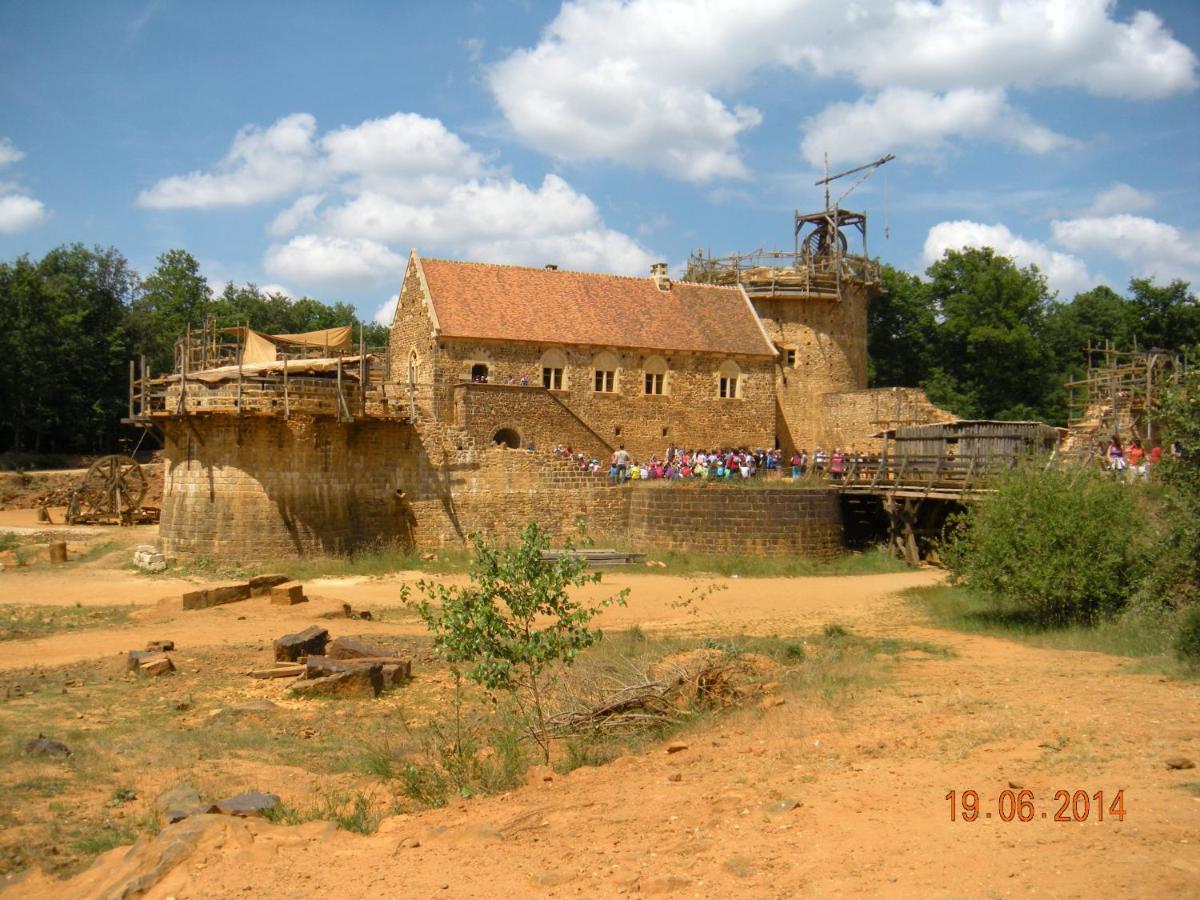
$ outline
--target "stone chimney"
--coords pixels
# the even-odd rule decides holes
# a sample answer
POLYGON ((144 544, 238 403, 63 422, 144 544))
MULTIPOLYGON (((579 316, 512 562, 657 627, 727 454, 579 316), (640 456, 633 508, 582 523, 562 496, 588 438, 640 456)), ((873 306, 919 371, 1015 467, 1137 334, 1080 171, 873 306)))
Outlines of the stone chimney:
POLYGON ((666 262, 658 262, 651 265, 650 273, 660 291, 667 291, 671 290, 671 280, 668 275, 668 266, 666 262))

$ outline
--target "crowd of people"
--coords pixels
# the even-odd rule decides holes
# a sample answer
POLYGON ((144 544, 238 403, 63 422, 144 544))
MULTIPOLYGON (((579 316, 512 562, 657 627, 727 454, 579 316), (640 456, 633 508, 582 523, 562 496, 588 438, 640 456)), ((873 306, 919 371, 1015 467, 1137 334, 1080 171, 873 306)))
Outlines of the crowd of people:
POLYGON ((661 456, 655 454, 646 460, 638 461, 621 445, 606 461, 561 444, 554 449, 557 455, 572 462, 582 470, 594 473, 607 472, 610 481, 617 483, 641 480, 676 480, 697 479, 706 481, 760 478, 825 478, 836 481, 842 480, 858 466, 870 460, 860 452, 838 448, 828 452, 820 447, 810 456, 806 449, 800 449, 787 456, 779 449, 726 448, 709 450, 668 447, 661 456))

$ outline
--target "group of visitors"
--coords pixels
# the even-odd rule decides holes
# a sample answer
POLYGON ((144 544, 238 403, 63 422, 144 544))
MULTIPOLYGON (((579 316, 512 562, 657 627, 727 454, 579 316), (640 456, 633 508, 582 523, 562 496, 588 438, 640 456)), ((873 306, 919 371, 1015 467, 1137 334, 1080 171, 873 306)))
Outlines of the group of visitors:
POLYGON ((838 448, 829 454, 820 447, 810 459, 807 450, 798 450, 786 459, 781 449, 726 448, 710 450, 690 450, 669 446, 663 455, 654 454, 648 460, 636 461, 622 443, 606 462, 561 444, 554 449, 557 455, 572 462, 581 470, 596 473, 607 471, 610 481, 620 484, 628 481, 649 480, 676 480, 727 481, 760 477, 790 477, 794 480, 806 477, 815 477, 842 480, 850 470, 853 463, 865 461, 863 455, 854 451, 847 453, 838 448))
POLYGON ((1163 450, 1156 441, 1147 453, 1140 439, 1135 439, 1127 446, 1122 445, 1119 436, 1113 434, 1104 453, 1104 459, 1107 470, 1114 473, 1118 477, 1123 477, 1127 471, 1135 478, 1145 478, 1162 462, 1163 450))

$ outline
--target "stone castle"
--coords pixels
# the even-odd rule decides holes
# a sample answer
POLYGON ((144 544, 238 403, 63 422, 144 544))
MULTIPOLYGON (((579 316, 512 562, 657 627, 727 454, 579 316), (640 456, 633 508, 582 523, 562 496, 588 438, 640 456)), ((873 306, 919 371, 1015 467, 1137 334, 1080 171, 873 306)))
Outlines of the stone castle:
POLYGON ((707 489, 675 484, 610 485, 606 475, 585 473, 550 451, 563 444, 605 461, 622 444, 636 460, 664 454, 668 448, 870 448, 877 432, 897 425, 949 419, 916 389, 867 389, 867 307, 878 288, 878 270, 864 257, 798 257, 785 267, 746 269, 719 283, 673 281, 661 263, 643 278, 421 258, 414 249, 403 277, 386 353, 353 353, 347 334, 268 336, 236 328, 234 345, 208 331, 182 339, 176 373, 139 383, 133 421, 161 426, 167 462, 160 534, 164 552, 173 557, 262 558, 319 552, 350 552, 381 544, 426 548, 456 543, 476 529, 505 537, 534 517, 557 534, 571 532, 581 518, 597 538, 624 543, 728 552, 829 555, 842 545, 837 493, 822 486, 781 491, 768 486, 707 489))

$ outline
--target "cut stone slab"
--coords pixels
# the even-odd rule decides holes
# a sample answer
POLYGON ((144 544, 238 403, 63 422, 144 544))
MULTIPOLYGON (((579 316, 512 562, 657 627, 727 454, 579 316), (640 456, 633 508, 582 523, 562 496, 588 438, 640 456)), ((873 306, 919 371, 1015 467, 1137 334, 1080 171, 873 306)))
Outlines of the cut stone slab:
POLYGON ((285 662, 295 662, 302 656, 316 656, 323 655, 329 639, 329 633, 327 629, 316 626, 311 626, 299 632, 285 635, 274 641, 274 654, 276 661, 285 662))
POLYGON ((306 666, 298 664, 288 664, 278 665, 268 669, 253 670, 247 673, 250 677, 262 679, 291 678, 298 677, 306 673, 306 666))
POLYGON ((180 784, 165 791, 156 798, 156 807, 160 820, 164 824, 173 824, 189 817, 217 812, 216 805, 202 802, 198 791, 189 784, 180 784))
POLYGON ((294 605, 308 601, 304 595, 303 586, 300 582, 290 581, 283 583, 277 584, 269 588, 270 603, 274 605, 294 605))
POLYGON ((248 599, 251 595, 250 583, 236 583, 213 587, 208 589, 188 592, 182 595, 183 609, 188 610, 203 609, 240 601, 248 599))
POLYGON ((377 696, 383 691, 383 674, 381 664, 357 667, 352 670, 310 680, 300 680, 290 688, 292 693, 301 696, 377 696))
POLYGON ((327 656, 332 659, 343 660, 361 658, 386 658, 390 656, 389 652, 373 644, 348 637, 340 637, 332 641, 328 648, 327 656))
POLYGON ((290 581, 289 576, 282 574, 264 574, 251 577, 248 582, 252 596, 261 596, 271 592, 274 587, 290 581))
POLYGON ((138 668, 141 673, 153 676, 168 674, 175 671, 175 667, 172 661, 164 654, 157 654, 150 657, 142 659, 139 664, 138 668))
POLYGON ((280 798, 275 794, 251 791, 218 801, 215 806, 217 811, 223 814, 242 817, 260 817, 279 806, 280 798))
POLYGON ((311 656, 306 659, 305 676, 308 680, 377 665, 382 667, 385 687, 402 683, 411 677, 411 661, 393 657, 376 657, 349 659, 334 659, 328 656, 311 656))
POLYGON ((159 656, 161 651, 149 650, 132 650, 127 653, 127 668, 131 671, 137 671, 143 661, 159 656))
POLYGON ((155 640, 147 643, 146 648, 146 652, 157 653, 175 651, 175 644, 173 640, 155 640))

